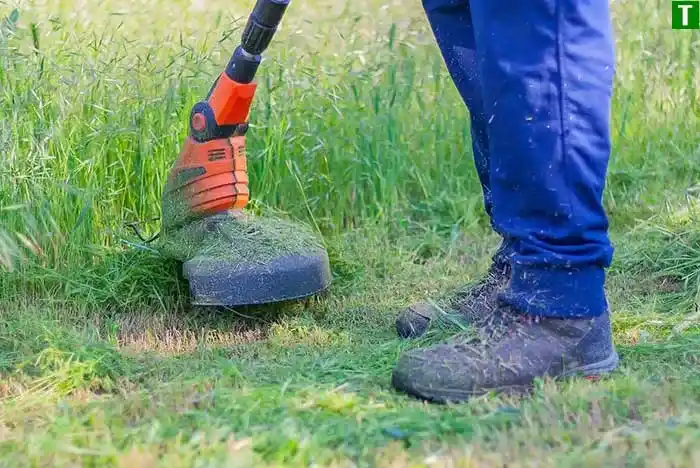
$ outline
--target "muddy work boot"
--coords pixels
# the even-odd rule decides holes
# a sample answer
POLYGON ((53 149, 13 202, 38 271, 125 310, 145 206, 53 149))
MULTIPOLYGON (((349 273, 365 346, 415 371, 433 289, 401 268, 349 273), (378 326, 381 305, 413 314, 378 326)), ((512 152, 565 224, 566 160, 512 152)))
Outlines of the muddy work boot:
POLYGON ((523 315, 507 307, 500 307, 495 315, 495 320, 485 330, 480 338, 460 343, 444 344, 408 352, 401 357, 393 372, 392 383, 396 389, 418 398, 438 403, 458 403, 493 391, 528 390, 536 379, 546 377, 556 378, 577 376, 596 377, 617 369, 618 356, 613 345, 610 320, 607 313, 592 319, 535 318, 523 315))
POLYGON ((510 275, 510 268, 507 264, 503 265, 498 265, 494 263, 485 277, 475 285, 463 289, 443 300, 443 304, 435 305, 425 302, 414 304, 401 312, 396 319, 396 329, 399 336, 404 339, 417 338, 425 334, 429 328, 431 323, 447 311, 456 311, 457 317, 474 326, 478 326, 484 322, 495 309, 497 295, 508 282, 510 275))

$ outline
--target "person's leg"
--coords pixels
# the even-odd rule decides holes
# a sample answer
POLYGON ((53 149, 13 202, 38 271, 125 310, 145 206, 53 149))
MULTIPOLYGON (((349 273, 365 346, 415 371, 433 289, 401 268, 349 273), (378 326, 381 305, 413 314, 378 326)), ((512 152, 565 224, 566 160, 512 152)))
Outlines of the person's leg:
POLYGON ((397 364, 392 380, 396 388, 420 397, 440 401, 458 401, 493 390, 531 385, 535 378, 546 376, 599 375, 617 368, 617 358, 612 342, 608 308, 604 291, 605 272, 614 254, 608 238, 608 221, 601 202, 610 151, 609 116, 615 63, 608 0, 530 0, 471 0, 471 8, 489 137, 493 224, 500 233, 516 240, 511 277, 494 320, 486 329, 483 343, 443 345, 406 353, 397 364))
POLYGON ((476 168, 483 190, 486 211, 490 217, 492 204, 489 183, 489 149, 487 127, 487 121, 481 96, 482 91, 476 60, 476 49, 469 0, 422 0, 425 13, 448 71, 457 89, 470 112, 472 144, 476 168))
POLYGON ((473 0, 472 10, 486 113, 489 117, 490 151, 490 182, 494 205, 492 216, 497 231, 517 240, 512 279, 504 299, 515 308, 533 315, 565 317, 594 317, 607 310, 604 290, 605 270, 610 264, 613 252, 608 236, 608 222, 602 201, 610 150, 610 109, 614 70, 614 45, 608 1, 550 0, 473 0))
MULTIPOLYGON (((425 13, 451 78, 470 113, 470 127, 474 160, 475 165, 482 189, 485 211, 491 220, 493 203, 490 185, 490 154, 488 129, 489 125, 482 97, 482 86, 478 64, 470 0, 422 0, 425 13)), ((512 242, 504 240, 493 258, 495 262, 504 266, 508 263, 508 257, 513 251, 512 242)))
MULTIPOLYGON (((482 90, 476 58, 476 47, 469 0, 423 0, 423 7, 448 71, 470 114, 472 145, 475 165, 482 189, 485 211, 491 220, 493 205, 489 179, 490 179, 488 120, 483 106, 482 90)), ((514 251, 512 242, 504 238, 493 258, 493 264, 488 274, 480 283, 467 288, 463 294, 453 295, 450 306, 458 307, 462 315, 469 321, 474 323, 485 317, 494 306, 495 294, 508 280, 510 272, 510 257, 514 251)), ((431 303, 417 303, 401 312, 397 318, 396 325, 398 334, 405 338, 416 337, 425 333, 434 315, 439 312, 431 303)))

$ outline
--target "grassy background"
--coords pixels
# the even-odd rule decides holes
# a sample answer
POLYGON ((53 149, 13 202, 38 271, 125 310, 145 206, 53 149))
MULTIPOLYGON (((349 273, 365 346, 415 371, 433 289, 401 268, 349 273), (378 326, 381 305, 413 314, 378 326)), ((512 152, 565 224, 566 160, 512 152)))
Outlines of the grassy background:
POLYGON ((393 336, 392 319, 400 307, 425 295, 444 292, 480 274, 495 244, 481 209, 480 191, 471 159, 466 110, 448 78, 418 3, 361 1, 343 3, 315 0, 293 5, 261 68, 248 142, 254 207, 278 210, 320 227, 329 245, 336 280, 328 293, 303 303, 252 310, 191 310, 174 265, 130 244, 136 241, 126 224, 139 221, 155 231, 165 176, 184 139, 189 108, 202 97, 236 45, 249 3, 214 0, 120 1, 0 2, 0 186, 0 464, 7 466, 83 465, 96 466, 198 466, 206 464, 456 466, 547 466, 616 465, 689 466, 700 463, 696 441, 700 433, 700 314, 700 231, 697 221, 700 157, 698 33, 671 30, 667 2, 644 0, 614 2, 618 58, 613 130, 614 148, 606 196, 617 252, 609 286, 616 338, 625 361, 617 376, 598 384, 544 382, 530 399, 485 398, 454 408, 431 408, 392 393, 387 378, 403 347, 393 336))

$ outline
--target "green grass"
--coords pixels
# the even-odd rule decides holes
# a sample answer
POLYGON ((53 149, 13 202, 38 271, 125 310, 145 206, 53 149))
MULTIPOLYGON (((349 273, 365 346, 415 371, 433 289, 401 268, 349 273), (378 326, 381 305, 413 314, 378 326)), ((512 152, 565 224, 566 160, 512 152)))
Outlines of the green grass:
MULTIPOLYGON (((5 466, 397 466, 693 466, 700 464, 700 314, 700 230, 698 226, 700 163, 697 32, 671 30, 667 4, 650 0, 614 2, 618 58, 613 124, 614 149, 606 195, 617 253, 609 281, 615 335, 623 360, 619 372, 601 383, 543 381, 530 397, 489 396, 451 408, 428 406, 394 393, 388 383, 392 366, 407 344, 396 340, 392 329, 395 312, 411 301, 450 290, 482 272, 495 245, 481 207, 480 190, 471 159, 466 110, 451 83, 417 3, 313 0, 292 7, 261 68, 248 143, 253 208, 276 210, 321 229, 330 250, 335 282, 321 297, 283 306, 218 311, 190 308, 177 266, 141 248, 127 224, 141 221, 147 230, 156 231, 164 180, 186 134, 185 118, 229 57, 250 4, 216 0, 124 2, 0 2, 0 105, 0 465, 5 466)), ((424 341, 435 341, 451 330, 438 330, 424 341)))

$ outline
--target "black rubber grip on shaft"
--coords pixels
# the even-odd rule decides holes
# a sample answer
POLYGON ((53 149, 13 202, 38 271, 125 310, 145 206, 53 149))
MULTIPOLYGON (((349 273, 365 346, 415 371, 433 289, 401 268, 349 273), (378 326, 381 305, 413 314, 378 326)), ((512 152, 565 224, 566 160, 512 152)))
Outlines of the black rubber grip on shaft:
POLYGON ((243 32, 241 45, 246 52, 253 55, 259 55, 267 48, 289 4, 290 0, 258 0, 250 16, 243 32))
POLYGON ((290 2, 289 0, 258 0, 251 15, 256 18, 259 24, 272 28, 276 28, 280 23, 286 9, 290 2))

